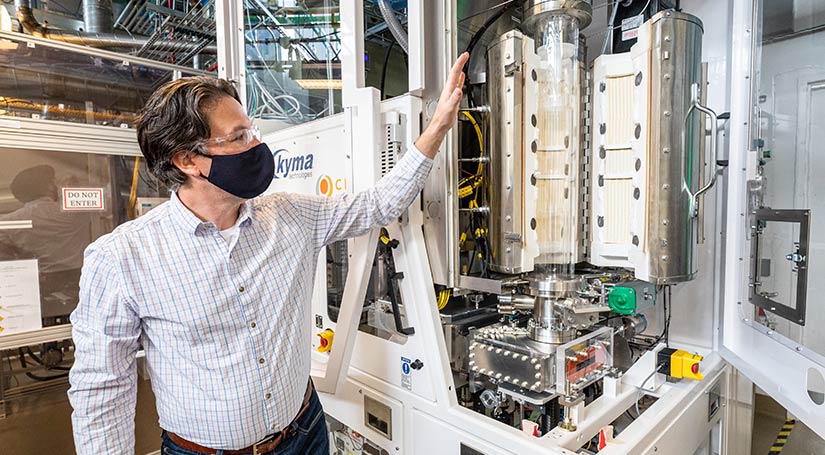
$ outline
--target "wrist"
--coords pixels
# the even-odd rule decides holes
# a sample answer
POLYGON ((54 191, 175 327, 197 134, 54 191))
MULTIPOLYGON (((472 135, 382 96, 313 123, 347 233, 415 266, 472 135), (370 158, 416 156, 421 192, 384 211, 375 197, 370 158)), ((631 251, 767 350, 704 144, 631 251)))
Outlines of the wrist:
POLYGON ((442 142, 450 128, 449 126, 440 125, 431 123, 422 133, 421 136, 425 137, 430 140, 434 141, 438 143, 442 142))

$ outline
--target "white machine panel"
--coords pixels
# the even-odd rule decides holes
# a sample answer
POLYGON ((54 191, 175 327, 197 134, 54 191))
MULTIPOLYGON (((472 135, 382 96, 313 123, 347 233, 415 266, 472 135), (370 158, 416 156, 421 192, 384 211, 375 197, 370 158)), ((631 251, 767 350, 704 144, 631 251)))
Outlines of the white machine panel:
MULTIPOLYGON (((774 398, 792 414, 820 435, 825 436, 825 407, 822 402, 825 385, 825 362, 821 353, 811 348, 813 344, 790 338, 787 330, 784 335, 762 321, 762 312, 752 303, 753 291, 752 280, 766 280, 770 274, 754 276, 751 266, 753 235, 752 194, 748 192, 760 182, 760 163, 757 157, 758 140, 767 134, 751 128, 753 102, 758 102, 752 95, 753 84, 759 84, 758 78, 751 73, 751 64, 759 55, 760 49, 754 44, 762 40, 753 33, 759 12, 752 3, 739 2, 734 5, 731 122, 731 145, 727 205, 725 266, 722 287, 724 295, 724 318, 720 351, 725 358, 763 390, 774 398), (754 130, 757 141, 750 140, 754 130)), ((821 328, 806 326, 804 314, 792 323, 812 333, 821 332, 821 328)), ((820 311, 821 301, 817 295, 816 302, 811 302, 807 312, 820 311)), ((805 261, 818 261, 823 259, 814 255, 805 261)), ((763 287, 756 291, 763 296, 768 289, 763 287)), ((773 185, 792 184, 786 180, 773 185)), ((771 307, 765 310, 769 319, 771 307)), ((808 276, 813 281, 822 277, 808 276)), ((798 147, 794 143, 789 152, 798 147)), ((771 209, 789 208, 776 206, 771 209)))

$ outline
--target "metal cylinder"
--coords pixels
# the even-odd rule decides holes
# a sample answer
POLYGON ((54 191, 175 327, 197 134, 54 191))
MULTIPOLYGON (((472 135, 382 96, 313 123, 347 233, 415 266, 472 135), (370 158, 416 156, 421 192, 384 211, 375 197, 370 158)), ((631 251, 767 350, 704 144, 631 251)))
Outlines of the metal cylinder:
POLYGON ((524 14, 524 22, 526 29, 532 33, 535 33, 537 20, 546 15, 551 14, 555 15, 562 14, 576 19, 581 29, 586 28, 592 21, 592 6, 590 0, 527 0, 523 8, 524 14))
POLYGON ((490 206, 489 227, 489 239, 491 246, 490 269, 501 273, 521 273, 522 244, 524 228, 522 199, 524 190, 522 144, 522 123, 523 119, 522 98, 522 73, 523 51, 522 34, 517 31, 511 31, 501 36, 488 47, 487 54, 487 85, 490 110, 488 139, 490 159, 487 169, 487 196, 490 206))
POLYGON ((556 300, 543 297, 536 297, 533 313, 533 317, 528 322, 529 337, 536 341, 544 343, 552 343, 556 344, 569 342, 575 338, 577 332, 575 328, 568 327, 564 324, 563 315, 560 310, 556 307, 556 300))
POLYGON ((83 11, 84 27, 86 32, 99 33, 109 33, 113 31, 113 17, 112 0, 83 0, 83 11))
POLYGON ((699 151, 705 139, 703 119, 697 109, 691 109, 694 94, 702 83, 701 53, 703 28, 700 20, 694 16, 673 11, 662 11, 651 19, 650 34, 650 74, 641 76, 649 78, 650 90, 649 110, 650 128, 647 132, 647 183, 646 232, 645 245, 638 246, 648 251, 649 281, 659 284, 687 281, 693 279, 697 271, 697 224, 691 213, 692 193, 699 189, 700 161, 699 151))
POLYGON ((550 275, 533 275, 529 280, 529 294, 535 297, 532 317, 528 322, 528 336, 533 340, 544 343, 565 343, 575 338, 577 330, 566 323, 563 311, 558 304, 569 298, 574 298, 581 284, 581 278, 567 278, 563 279, 550 275))

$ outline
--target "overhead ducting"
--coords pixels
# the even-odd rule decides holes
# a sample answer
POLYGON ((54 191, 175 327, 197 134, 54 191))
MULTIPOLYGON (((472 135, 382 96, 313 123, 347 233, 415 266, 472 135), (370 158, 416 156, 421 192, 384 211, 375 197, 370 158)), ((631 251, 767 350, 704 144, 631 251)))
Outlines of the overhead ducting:
MULTIPOLYGON (((31 35, 63 42, 91 47, 114 49, 141 49, 145 47, 152 49, 170 52, 187 52, 215 54, 218 50, 216 45, 203 46, 201 42, 189 42, 177 40, 169 40, 153 39, 143 36, 132 36, 125 33, 111 32, 111 2, 108 0, 109 15, 107 20, 100 19, 100 15, 105 8, 95 7, 90 6, 88 10, 93 11, 94 17, 85 16, 87 28, 91 23, 93 28, 108 28, 110 32, 94 31, 72 31, 52 29, 40 24, 34 16, 30 0, 15 0, 15 14, 22 27, 31 35)), ((99 5, 105 2, 97 2, 86 0, 84 4, 84 12, 87 12, 86 3, 95 3, 99 5)))
POLYGON ((113 30, 113 17, 112 0, 83 0, 83 19, 86 32, 97 33, 111 33, 113 30))

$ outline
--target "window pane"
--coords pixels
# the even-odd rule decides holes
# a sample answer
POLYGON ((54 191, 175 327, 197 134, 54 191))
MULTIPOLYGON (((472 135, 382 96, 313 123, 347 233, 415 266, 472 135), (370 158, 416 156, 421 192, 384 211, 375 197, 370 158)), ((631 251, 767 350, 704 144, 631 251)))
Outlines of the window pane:
POLYGON ((137 178, 133 179, 136 157, 0 148, 0 159, 4 164, 0 170, 0 261, 38 259, 41 313, 45 326, 68 322, 67 317, 77 304, 79 279, 84 250, 92 241, 168 197, 170 192, 153 178, 145 167, 144 161, 140 160, 137 178), (102 209, 71 210, 67 208, 63 189, 81 188, 102 191, 102 209))

